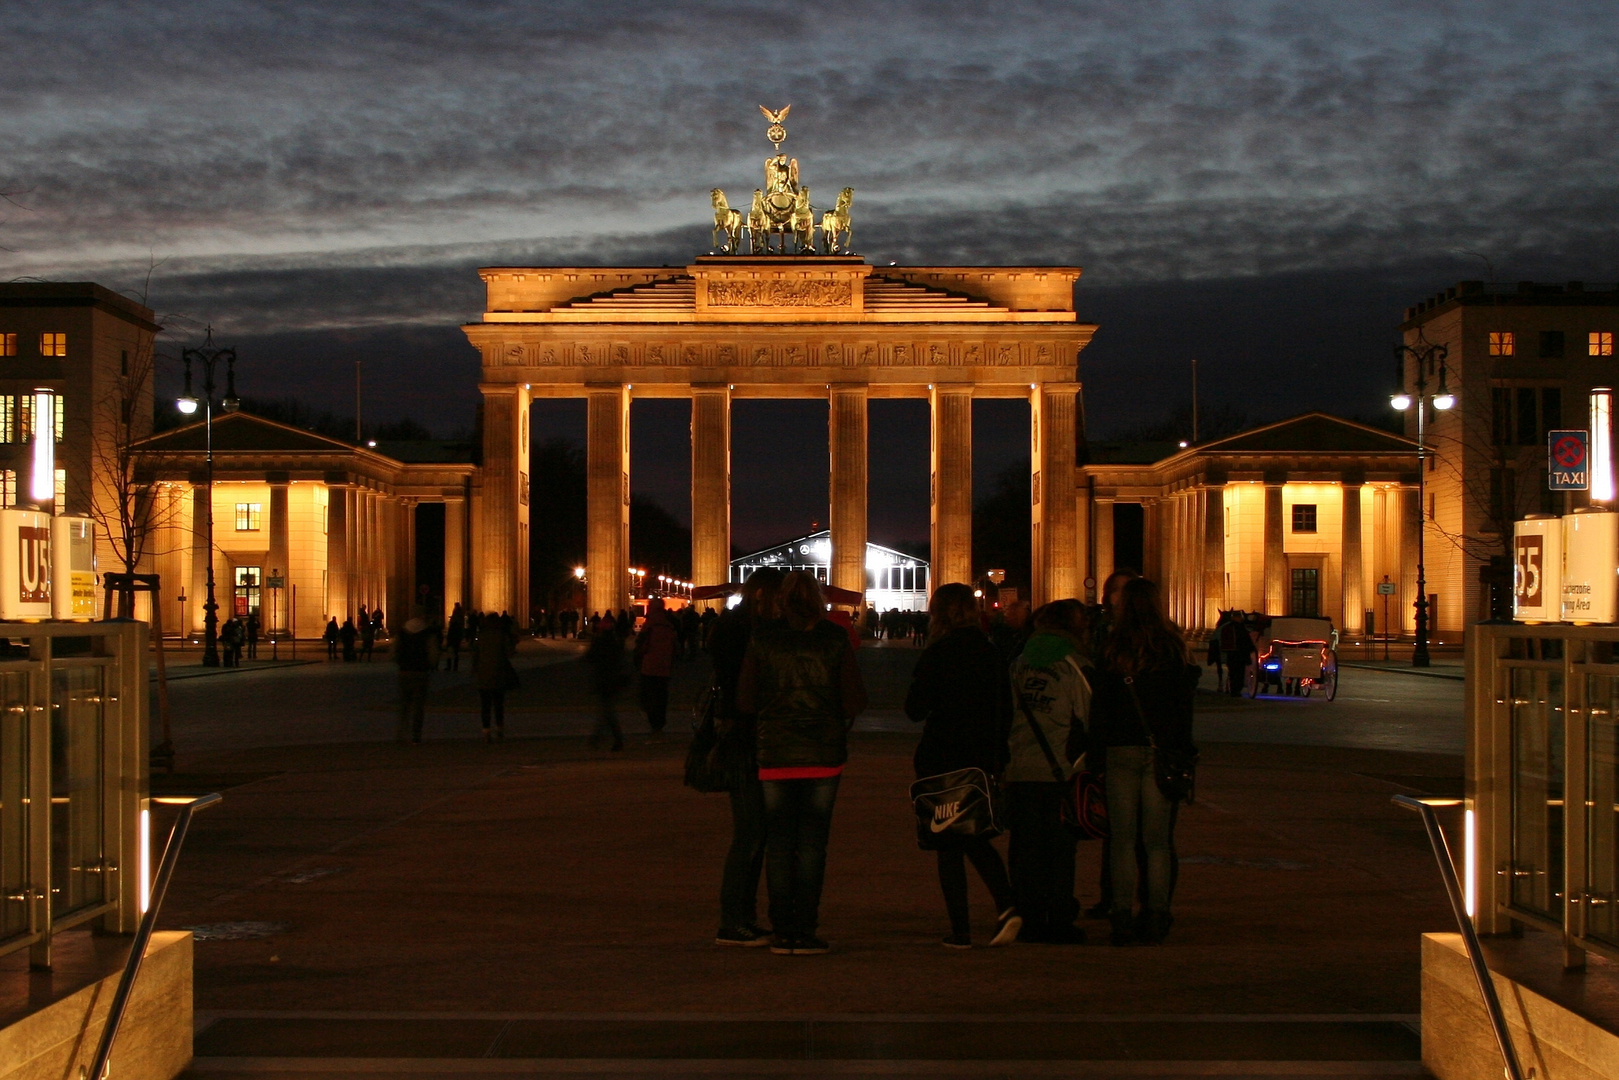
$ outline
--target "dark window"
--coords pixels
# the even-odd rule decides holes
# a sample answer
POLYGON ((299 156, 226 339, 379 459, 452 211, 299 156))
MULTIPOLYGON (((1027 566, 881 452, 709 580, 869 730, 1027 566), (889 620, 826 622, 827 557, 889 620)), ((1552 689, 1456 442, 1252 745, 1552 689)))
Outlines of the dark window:
POLYGON ((1290 612, 1293 616, 1308 617, 1315 617, 1319 615, 1319 572, 1317 568, 1293 568, 1291 572, 1291 605, 1290 612))
POLYGON ((1292 506, 1291 518, 1292 522, 1292 531, 1296 533, 1315 533, 1317 529, 1317 504, 1296 504, 1292 506))
POLYGON ((1542 429, 1540 442, 1544 443, 1546 433, 1552 430, 1561 428, 1562 424, 1561 407, 1561 393, 1560 388, 1552 387, 1546 387, 1541 389, 1541 405, 1542 429))
POLYGON ((1539 358, 1558 359, 1564 356, 1564 342, 1565 336, 1563 331, 1541 331, 1539 337, 1539 358))
POLYGON ((1519 445, 1535 445, 1538 441, 1539 430, 1537 426, 1536 391, 1532 388, 1519 388, 1516 393, 1517 401, 1517 409, 1516 440, 1519 445))
POLYGON ((1490 531, 1505 531, 1516 515, 1515 469, 1491 469, 1490 474, 1490 531))
POLYGON ((1511 413, 1511 391, 1507 388, 1495 386, 1492 390, 1492 444, 1497 446, 1508 445, 1512 434, 1511 413))

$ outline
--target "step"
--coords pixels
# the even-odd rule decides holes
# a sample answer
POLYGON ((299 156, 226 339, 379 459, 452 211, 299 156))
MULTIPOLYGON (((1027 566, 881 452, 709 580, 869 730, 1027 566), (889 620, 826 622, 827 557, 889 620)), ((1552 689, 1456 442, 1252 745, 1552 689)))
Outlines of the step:
POLYGON ((624 1078, 678 1075, 916 1075, 941 1080, 957 1077, 1084 1076, 1359 1077, 1424 1076, 1415 1016, 1151 1016, 725 1015, 634 1014, 279 1012, 199 1012, 192 1078, 236 1076, 341 1077, 365 1075, 587 1075, 624 1078))

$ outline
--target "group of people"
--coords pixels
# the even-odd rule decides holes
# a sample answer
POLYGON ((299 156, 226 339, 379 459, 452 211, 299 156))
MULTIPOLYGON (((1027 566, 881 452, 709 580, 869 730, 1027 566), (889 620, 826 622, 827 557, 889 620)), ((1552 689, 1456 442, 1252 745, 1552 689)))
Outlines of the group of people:
POLYGON ((221 662, 224 667, 240 667, 244 654, 249 659, 256 659, 261 626, 257 611, 250 611, 245 617, 234 614, 219 627, 218 640, 221 650, 221 662))
MULTIPOLYGON (((1083 942, 1075 885, 1074 776, 1082 770, 1102 779, 1110 830, 1102 855, 1102 902, 1087 913, 1110 919, 1113 945, 1158 943, 1169 933, 1175 869, 1172 837, 1180 793, 1159 783, 1161 755, 1192 753, 1192 700, 1199 674, 1179 629, 1165 617, 1156 584, 1129 573, 1108 578, 1100 607, 1066 599, 1042 606, 1022 625, 1003 626, 992 640, 970 585, 948 584, 933 592, 928 613, 928 645, 917 662, 904 710, 923 730, 912 764, 919 779, 966 769, 979 769, 1002 790, 1010 866, 987 836, 944 833, 930 837, 950 928, 945 947, 972 948, 966 865, 971 864, 996 904, 996 928, 988 944, 1083 942)), ((730 791, 732 838, 722 876, 717 945, 767 946, 777 954, 818 954, 830 949, 819 933, 819 912, 833 808, 848 755, 848 733, 867 699, 849 632, 828 618, 821 587, 812 574, 765 569, 748 577, 739 605, 719 618, 709 639, 716 686, 716 755, 737 762, 730 791), (756 897, 761 871, 767 881, 769 931, 757 921, 756 897)))
POLYGON ((386 636, 384 614, 380 606, 369 611, 362 603, 356 617, 346 618, 340 626, 335 616, 330 618, 322 636, 327 648, 328 660, 337 660, 340 652, 343 662, 372 661, 376 639, 386 636))
POLYGON ((421 743, 426 701, 434 674, 443 660, 454 659, 452 670, 458 670, 460 653, 464 647, 470 649, 470 668, 479 695, 482 730, 486 743, 504 739, 505 695, 520 684, 519 677, 511 659, 516 652, 517 638, 514 621, 506 613, 466 611, 459 602, 453 607, 447 627, 429 621, 422 607, 414 609, 409 620, 393 635, 392 650, 400 685, 397 742, 421 743))
POLYGON ((895 608, 880 613, 874 608, 869 608, 865 615, 866 631, 875 639, 910 640, 919 646, 926 646, 930 620, 928 613, 903 611, 895 608))

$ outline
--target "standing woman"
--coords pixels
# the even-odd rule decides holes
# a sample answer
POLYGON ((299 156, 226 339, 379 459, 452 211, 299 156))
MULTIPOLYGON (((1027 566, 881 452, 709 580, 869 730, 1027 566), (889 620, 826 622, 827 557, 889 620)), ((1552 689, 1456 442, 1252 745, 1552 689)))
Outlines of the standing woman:
POLYGON ((752 637, 738 682, 737 708, 755 716, 757 749, 766 823, 766 871, 773 936, 770 949, 777 954, 823 954, 831 949, 816 933, 832 812, 847 753, 847 735, 853 719, 866 705, 865 690, 847 632, 825 618, 826 607, 820 583, 813 575, 799 571, 785 576, 780 595, 781 623, 757 628, 752 637))
POLYGON ((769 945, 770 934, 757 923, 757 892, 764 861, 766 836, 763 788, 758 776, 755 721, 752 715, 741 712, 736 701, 744 661, 753 632, 776 621, 777 595, 784 575, 774 567, 756 569, 742 586, 740 604, 716 618, 706 645, 713 662, 714 678, 718 695, 716 726, 724 752, 740 763, 736 787, 728 792, 734 832, 724 865, 720 899, 720 926, 715 939, 717 945, 751 947, 769 945))
POLYGON ((499 613, 489 612, 484 615, 472 648, 472 666, 480 700, 481 721, 486 742, 504 738, 504 701, 506 693, 517 685, 517 676, 509 658, 515 651, 515 639, 505 630, 499 613))
POLYGON ((1173 877, 1173 831, 1175 802, 1156 783, 1155 751, 1172 753, 1192 750, 1193 695, 1202 668, 1192 663, 1180 630, 1164 616, 1157 584, 1137 577, 1124 585, 1112 628, 1101 648, 1093 684, 1092 722, 1107 750, 1105 784, 1110 830, 1112 944, 1157 944, 1166 936, 1172 922, 1169 906, 1173 877), (1139 913, 1131 913, 1138 886, 1135 840, 1144 848, 1146 876, 1145 905, 1139 913))
MULTIPOLYGON (((970 586, 954 582, 937 588, 930 602, 928 637, 932 641, 918 659, 904 709, 912 721, 925 724, 913 761, 917 779, 965 769, 980 769, 989 777, 998 777, 1006 766, 1012 705, 1006 667, 996 647, 980 627, 977 601, 970 586)), ((965 861, 970 861, 995 900, 998 926, 990 946, 1004 946, 1015 940, 1022 925, 1004 863, 989 837, 940 833, 936 839, 939 880, 951 926, 951 934, 942 941, 947 948, 971 948, 969 902, 965 861)))

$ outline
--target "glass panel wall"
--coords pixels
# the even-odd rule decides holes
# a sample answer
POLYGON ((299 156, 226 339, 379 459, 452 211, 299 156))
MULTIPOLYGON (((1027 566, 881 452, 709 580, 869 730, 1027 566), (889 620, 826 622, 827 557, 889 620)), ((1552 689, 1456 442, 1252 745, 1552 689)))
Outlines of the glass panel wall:
POLYGON ((0 674, 0 941, 27 932, 29 925, 29 854, 28 785, 29 772, 28 703, 29 678, 26 672, 11 671, 0 674))
POLYGON ((1515 667, 1511 672, 1512 779, 1511 784, 1512 849, 1510 902, 1514 907, 1560 921, 1562 917, 1562 884, 1564 876, 1564 767, 1563 678, 1560 672, 1515 667))
POLYGON ((1587 934, 1619 946, 1619 920, 1614 907, 1619 888, 1615 870, 1619 863, 1619 677, 1588 675, 1586 679, 1588 781, 1587 864, 1587 934))
POLYGON ((51 706, 51 863, 51 915, 53 920, 84 907, 102 903, 107 897, 107 862, 103 845, 104 740, 102 698, 103 669, 98 666, 57 667, 52 671, 51 706))

